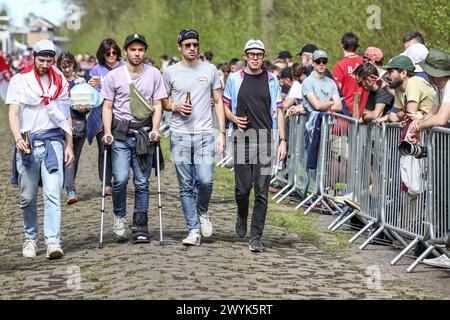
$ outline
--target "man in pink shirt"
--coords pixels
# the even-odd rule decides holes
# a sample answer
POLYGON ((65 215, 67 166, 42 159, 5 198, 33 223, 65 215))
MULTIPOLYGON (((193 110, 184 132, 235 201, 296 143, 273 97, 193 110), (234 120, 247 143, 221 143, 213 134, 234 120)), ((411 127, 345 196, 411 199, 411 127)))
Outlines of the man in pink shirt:
POLYGON ((358 91, 361 95, 361 103, 358 117, 362 116, 367 98, 367 93, 359 86, 353 73, 357 66, 364 63, 363 57, 357 55, 356 51, 359 45, 358 42, 358 38, 353 32, 348 32, 343 35, 341 41, 344 54, 344 58, 335 64, 333 72, 334 79, 338 87, 342 92, 345 98, 345 101, 351 114, 353 115, 354 93, 358 91))

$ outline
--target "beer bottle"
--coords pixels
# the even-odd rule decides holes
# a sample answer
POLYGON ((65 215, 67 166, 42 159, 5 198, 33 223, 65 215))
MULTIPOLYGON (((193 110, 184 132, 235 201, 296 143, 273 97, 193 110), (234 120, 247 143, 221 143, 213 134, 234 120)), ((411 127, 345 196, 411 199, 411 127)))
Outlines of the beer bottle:
POLYGON ((28 132, 24 132, 23 135, 24 142, 26 143, 27 147, 23 152, 23 153, 27 155, 31 154, 31 146, 29 140, 28 132))
POLYGON ((249 119, 247 109, 248 108, 244 107, 243 117, 247 120, 247 124, 246 129, 248 128, 249 124, 249 119))
POLYGON ((186 97, 185 103, 190 104, 191 104, 191 93, 189 92, 187 92, 186 97))

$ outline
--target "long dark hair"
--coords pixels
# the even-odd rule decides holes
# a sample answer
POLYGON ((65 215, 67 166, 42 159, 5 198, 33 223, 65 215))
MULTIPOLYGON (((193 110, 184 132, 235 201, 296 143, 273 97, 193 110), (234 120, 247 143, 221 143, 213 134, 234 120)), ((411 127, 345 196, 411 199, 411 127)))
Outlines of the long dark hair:
POLYGON ((65 61, 73 65, 73 71, 75 72, 77 71, 79 67, 77 62, 74 56, 69 52, 63 52, 58 56, 57 61, 57 68, 61 70, 61 66, 65 61))
POLYGON ((118 45, 115 40, 111 38, 107 38, 102 41, 97 51, 96 56, 99 63, 100 64, 104 65, 106 64, 105 55, 108 51, 112 49, 116 51, 117 53, 117 61, 120 61, 122 57, 121 55, 121 51, 118 45))

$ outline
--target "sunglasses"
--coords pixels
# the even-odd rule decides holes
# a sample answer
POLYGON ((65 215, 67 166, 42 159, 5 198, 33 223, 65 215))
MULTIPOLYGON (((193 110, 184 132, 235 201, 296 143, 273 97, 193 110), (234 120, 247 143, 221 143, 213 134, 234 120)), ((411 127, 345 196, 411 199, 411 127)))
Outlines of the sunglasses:
POLYGON ((320 65, 324 64, 322 65, 326 65, 328 61, 327 59, 319 59, 315 61, 316 64, 320 65))
POLYGON ((104 54, 107 56, 116 56, 117 55, 117 51, 111 51, 104 54))
POLYGON ((257 59, 261 59, 264 58, 265 54, 264 52, 255 53, 253 52, 247 52, 246 55, 249 59, 254 59, 256 57, 257 59))
POLYGON ((187 44, 182 44, 183 48, 185 48, 185 49, 193 47, 193 48, 197 48, 199 47, 199 43, 185 43, 187 44))

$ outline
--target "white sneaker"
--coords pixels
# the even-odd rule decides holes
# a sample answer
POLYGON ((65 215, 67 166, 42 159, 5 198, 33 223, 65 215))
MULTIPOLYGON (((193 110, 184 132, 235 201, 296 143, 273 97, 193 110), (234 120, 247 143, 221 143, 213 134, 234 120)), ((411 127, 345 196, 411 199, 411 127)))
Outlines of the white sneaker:
POLYGON ((113 234, 117 241, 122 241, 127 239, 126 225, 126 221, 125 217, 118 217, 116 215, 114 219, 113 234))
POLYGON ((446 268, 450 269, 450 258, 448 257, 444 254, 442 254, 442 255, 436 258, 430 259, 425 259, 424 258, 423 263, 428 265, 437 267, 446 268))
POLYGON ((23 251, 22 249, 23 256, 29 258, 36 257, 37 243, 36 239, 26 239, 23 245, 23 251))
POLYGON ((182 241, 183 245, 190 246, 200 245, 201 237, 200 233, 198 229, 192 229, 194 230, 190 230, 189 235, 182 241))
POLYGON ((57 259, 62 257, 63 255, 63 251, 60 245, 58 244, 49 244, 47 247, 47 251, 46 258, 49 259, 57 259))
POLYGON ((208 213, 201 215, 199 215, 200 227, 201 225, 200 229, 201 235, 204 237, 209 237, 212 235, 213 231, 213 227, 208 213))

